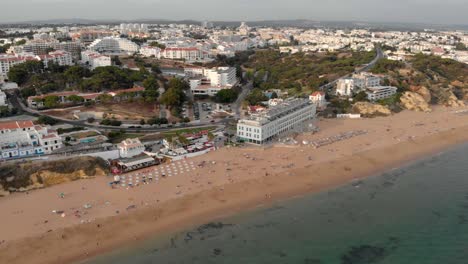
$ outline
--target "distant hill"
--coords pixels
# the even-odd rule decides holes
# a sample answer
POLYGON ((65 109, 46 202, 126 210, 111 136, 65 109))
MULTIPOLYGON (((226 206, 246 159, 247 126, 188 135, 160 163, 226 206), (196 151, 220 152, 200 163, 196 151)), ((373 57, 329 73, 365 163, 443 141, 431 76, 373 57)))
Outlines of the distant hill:
MULTIPOLYGON (((318 28, 362 28, 378 30, 383 30, 418 31, 426 29, 443 30, 468 30, 468 25, 445 25, 435 24, 413 23, 389 22, 348 21, 321 21, 306 19, 296 19, 292 20, 272 20, 250 21, 245 21, 250 26, 256 27, 260 26, 283 27, 318 28)), ((57 25, 64 24, 83 25, 106 24, 135 23, 162 24, 199 24, 202 22, 195 20, 179 20, 157 19, 148 18, 128 20, 114 19, 102 19, 104 20, 94 19, 68 18, 70 19, 59 19, 37 20, 18 22, 4 23, 0 23, 0 25, 57 25)), ((240 25, 241 21, 212 21, 217 26, 236 27, 240 25)))

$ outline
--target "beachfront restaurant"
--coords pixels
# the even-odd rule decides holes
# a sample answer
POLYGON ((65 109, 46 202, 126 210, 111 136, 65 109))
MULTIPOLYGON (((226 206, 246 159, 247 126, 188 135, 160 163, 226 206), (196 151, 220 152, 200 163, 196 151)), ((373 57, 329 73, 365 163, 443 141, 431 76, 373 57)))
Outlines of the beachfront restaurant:
POLYGON ((143 156, 136 156, 138 157, 119 159, 117 162, 116 166, 118 170, 118 172, 122 173, 140 169, 145 168, 151 166, 160 164, 159 160, 152 157, 145 155, 141 155, 143 156))

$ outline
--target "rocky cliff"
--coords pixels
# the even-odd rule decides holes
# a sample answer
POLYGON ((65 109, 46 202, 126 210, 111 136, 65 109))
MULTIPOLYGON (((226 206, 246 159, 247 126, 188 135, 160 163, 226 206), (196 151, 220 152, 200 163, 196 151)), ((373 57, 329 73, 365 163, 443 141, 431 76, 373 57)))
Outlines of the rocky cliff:
POLYGON ((357 103, 353 105, 352 110, 353 113, 357 113, 364 117, 368 117, 385 116, 391 115, 391 112, 389 108, 385 106, 377 104, 373 104, 368 102, 357 102, 357 103))
POLYGON ((402 107, 409 110, 425 112, 431 112, 432 110, 429 105, 428 103, 427 96, 425 99, 421 94, 414 92, 404 92, 402 96, 400 98, 400 103, 402 107))
POLYGON ((86 179, 91 177, 104 176, 108 173, 106 162, 102 159, 91 157, 81 157, 77 158, 55 161, 33 162, 18 163, 12 164, 7 164, 0 166, 0 196, 5 196, 12 192, 22 192, 54 185, 81 179, 86 179))

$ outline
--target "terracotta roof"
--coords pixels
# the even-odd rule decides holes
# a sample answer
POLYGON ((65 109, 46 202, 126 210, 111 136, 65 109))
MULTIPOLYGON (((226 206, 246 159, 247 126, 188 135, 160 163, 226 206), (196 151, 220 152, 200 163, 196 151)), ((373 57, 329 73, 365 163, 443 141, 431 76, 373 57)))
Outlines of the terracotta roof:
POLYGON ((164 50, 162 51, 199 51, 199 49, 195 47, 171 47, 173 48, 169 47, 171 48, 167 48, 164 50))
POLYGON ((28 120, 29 121, 14 121, 4 122, 0 122, 0 130, 4 130, 9 129, 11 130, 16 129, 29 128, 34 127, 34 125, 32 121, 28 120))
POLYGON ((312 93, 311 96, 315 96, 319 95, 323 96, 326 94, 324 92, 320 91, 316 91, 312 93))

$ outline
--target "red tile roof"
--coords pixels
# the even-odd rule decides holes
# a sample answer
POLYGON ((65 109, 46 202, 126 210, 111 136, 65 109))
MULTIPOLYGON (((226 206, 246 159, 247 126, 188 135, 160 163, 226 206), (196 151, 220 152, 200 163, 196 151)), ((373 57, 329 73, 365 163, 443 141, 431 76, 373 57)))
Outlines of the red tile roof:
POLYGON ((29 128, 34 127, 34 125, 32 121, 28 120, 29 121, 14 121, 4 122, 0 122, 0 130, 4 130, 9 129, 11 130, 16 129, 29 128))
POLYGON ((323 96, 326 94, 324 92, 320 91, 316 91, 312 93, 311 96, 318 96, 319 95, 323 96))

